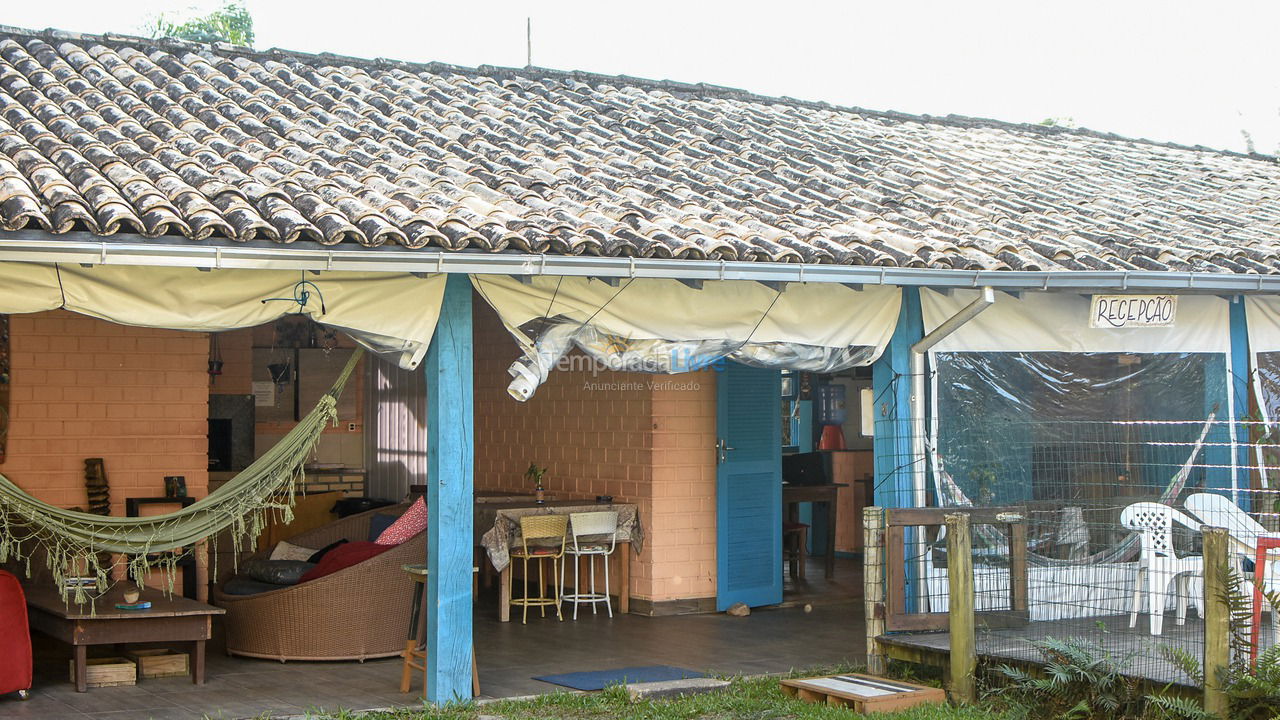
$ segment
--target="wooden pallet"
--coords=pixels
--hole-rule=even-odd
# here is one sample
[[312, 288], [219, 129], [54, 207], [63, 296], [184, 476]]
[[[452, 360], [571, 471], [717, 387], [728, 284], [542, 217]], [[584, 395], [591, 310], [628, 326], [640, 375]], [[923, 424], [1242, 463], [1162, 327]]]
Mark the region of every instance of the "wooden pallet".
[[133, 649], [125, 652], [125, 657], [135, 662], [137, 666], [137, 674], [139, 679], [174, 677], [185, 676], [189, 674], [189, 657], [187, 653], [177, 652], [162, 648], [152, 648], [150, 649]]
[[[136, 684], [137, 672], [135, 664], [126, 658], [116, 657], [107, 658], [89, 658], [86, 663], [86, 687], [103, 687], [128, 686]], [[69, 663], [71, 683], [75, 683], [75, 660], [71, 659]]]
[[852, 674], [839, 675], [810, 678], [785, 679], [780, 681], [782, 690], [789, 695], [810, 702], [850, 708], [859, 713], [870, 713], [896, 711], [927, 703], [943, 703], [946, 699], [945, 692], [941, 689], [864, 675]]

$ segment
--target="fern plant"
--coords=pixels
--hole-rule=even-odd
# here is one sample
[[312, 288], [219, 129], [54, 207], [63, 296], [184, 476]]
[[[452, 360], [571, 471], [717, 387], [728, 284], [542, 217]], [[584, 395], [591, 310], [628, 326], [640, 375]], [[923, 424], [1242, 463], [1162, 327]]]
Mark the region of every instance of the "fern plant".
[[1126, 676], [1122, 671], [1133, 655], [1117, 659], [1096, 643], [1084, 640], [1047, 638], [1033, 644], [1044, 660], [1043, 670], [1033, 673], [1008, 665], [997, 666], [996, 671], [1007, 682], [993, 692], [997, 699], [1002, 700], [1013, 718], [1058, 718], [1067, 719], [1114, 718], [1118, 720], [1136, 720], [1142, 716], [1146, 702], [1137, 679]]
[[[1250, 632], [1252, 621], [1251, 599], [1247, 593], [1251, 593], [1253, 586], [1244, 580], [1238, 572], [1229, 567], [1222, 569], [1226, 582], [1221, 599], [1228, 608], [1229, 644], [1231, 661], [1219, 681], [1228, 699], [1230, 720], [1273, 720], [1280, 716], [1280, 646], [1272, 646], [1260, 654], [1255, 665], [1249, 661], [1252, 646]], [[1202, 720], [1214, 718], [1190, 698], [1171, 695], [1166, 692], [1146, 697], [1151, 717], [1175, 720]], [[1206, 678], [1201, 661], [1183, 649], [1165, 646], [1161, 648], [1162, 656], [1185, 673], [1194, 684], [1203, 686]], [[1280, 594], [1259, 587], [1266, 602], [1273, 607], [1280, 607]]]

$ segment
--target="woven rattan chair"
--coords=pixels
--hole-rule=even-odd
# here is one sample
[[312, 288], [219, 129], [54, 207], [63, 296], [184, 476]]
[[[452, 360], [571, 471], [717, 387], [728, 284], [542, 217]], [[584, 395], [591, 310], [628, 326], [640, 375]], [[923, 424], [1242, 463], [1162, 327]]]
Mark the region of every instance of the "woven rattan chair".
[[[404, 609], [416, 586], [402, 568], [405, 564], [422, 563], [426, 555], [426, 532], [381, 554], [327, 576], [297, 585], [252, 595], [227, 595], [219, 586], [214, 593], [214, 604], [225, 608], [226, 650], [231, 655], [289, 661], [357, 660], [400, 656], [404, 650], [410, 619]], [[353, 515], [288, 539], [292, 543], [317, 549], [344, 538], [353, 541], [366, 540], [372, 516], [379, 514], [399, 515], [409, 507], [407, 503]]]
[[[511, 599], [510, 604], [522, 606], [522, 624], [527, 623], [527, 611], [530, 606], [539, 607], [541, 615], [545, 617], [546, 606], [554, 607], [559, 620], [563, 620], [560, 608], [559, 592], [560, 584], [557, 578], [560, 560], [564, 557], [568, 516], [549, 514], [545, 515], [530, 515], [520, 517], [521, 533], [521, 547], [510, 552], [511, 559], [521, 559], [523, 570], [523, 597]], [[537, 598], [529, 596], [529, 562], [532, 558], [538, 565], [538, 594]], [[552, 597], [548, 598], [546, 594], [545, 562], [551, 560], [552, 576]]]

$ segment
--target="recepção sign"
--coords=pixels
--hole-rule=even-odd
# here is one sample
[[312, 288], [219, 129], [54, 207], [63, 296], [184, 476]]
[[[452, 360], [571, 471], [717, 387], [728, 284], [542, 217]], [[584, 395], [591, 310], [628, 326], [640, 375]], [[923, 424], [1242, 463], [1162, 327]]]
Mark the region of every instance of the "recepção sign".
[[1174, 326], [1176, 316], [1177, 296], [1169, 295], [1094, 295], [1091, 301], [1090, 328], [1168, 327]]

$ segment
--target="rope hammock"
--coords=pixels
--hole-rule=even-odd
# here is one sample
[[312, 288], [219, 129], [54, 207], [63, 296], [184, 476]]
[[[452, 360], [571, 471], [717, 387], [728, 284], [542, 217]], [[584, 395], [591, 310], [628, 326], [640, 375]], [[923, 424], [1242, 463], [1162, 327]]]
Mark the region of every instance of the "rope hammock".
[[[1081, 558], [1073, 559], [1058, 559], [1027, 551], [1029, 564], [1040, 566], [1057, 565], [1082, 566], [1126, 562], [1132, 560], [1140, 551], [1139, 538], [1136, 533], [1128, 535], [1118, 546]], [[1216, 413], [1210, 413], [1187, 459], [1158, 498], [1158, 503], [1171, 504], [1186, 485], [1198, 454], [1203, 448], [1208, 433], [1216, 417]], [[942, 504], [949, 507], [973, 507], [973, 502], [946, 472], [936, 472], [935, 476], [935, 491]], [[1002, 534], [992, 526], [979, 525], [974, 527], [975, 533], [991, 547], [998, 547], [1007, 543]]]
[[[330, 390], [293, 429], [256, 461], [219, 488], [186, 508], [167, 514], [144, 517], [111, 517], [63, 509], [34, 498], [0, 474], [0, 564], [14, 558], [24, 561], [28, 578], [31, 573], [34, 546], [44, 550], [46, 565], [65, 600], [73, 591], [78, 604], [88, 599], [82, 587], [67, 588], [66, 578], [88, 569], [95, 574], [98, 588], [107, 587], [110, 566], [96, 561], [98, 553], [114, 553], [127, 557], [127, 575], [140, 585], [153, 567], [165, 573], [170, 593], [178, 561], [194, 552], [195, 545], [230, 529], [235, 551], [255, 541], [273, 512], [285, 523], [292, 521], [293, 492], [305, 475], [302, 468], [326, 426], [337, 421], [337, 401], [364, 351], [356, 350]], [[167, 552], [158, 560], [147, 555]]]

